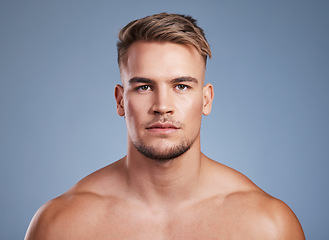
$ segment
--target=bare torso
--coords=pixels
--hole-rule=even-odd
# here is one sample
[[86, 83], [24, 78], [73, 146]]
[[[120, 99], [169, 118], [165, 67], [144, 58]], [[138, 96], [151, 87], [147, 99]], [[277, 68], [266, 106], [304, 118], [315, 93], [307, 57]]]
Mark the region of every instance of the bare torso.
[[[135, 194], [130, 191], [125, 181], [126, 177], [123, 173], [123, 159], [92, 174], [81, 181], [71, 190], [43, 206], [36, 215], [27, 234], [27, 239], [71, 239], [96, 239], [100, 240], [123, 239], [160, 239], [245, 239], [304, 239], [303, 234], [297, 219], [291, 211], [285, 204], [263, 192], [247, 178], [241, 174], [229, 168], [207, 159], [208, 175], [204, 180], [205, 187], [203, 191], [198, 193], [196, 197], [188, 198], [184, 201], [178, 202], [173, 201], [165, 204], [155, 204], [143, 201]], [[287, 223], [291, 234], [287, 232]]]

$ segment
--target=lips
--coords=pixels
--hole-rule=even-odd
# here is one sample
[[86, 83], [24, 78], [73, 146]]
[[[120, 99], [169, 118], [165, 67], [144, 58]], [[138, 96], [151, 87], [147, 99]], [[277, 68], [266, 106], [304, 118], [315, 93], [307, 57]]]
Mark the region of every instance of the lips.
[[178, 127], [177, 127], [173, 124], [166, 122], [164, 123], [159, 122], [155, 123], [151, 125], [148, 127], [147, 128], [147, 129], [158, 128], [163, 128], [163, 129], [167, 128], [178, 129]]
[[151, 132], [161, 134], [167, 134], [175, 132], [179, 129], [179, 127], [171, 123], [167, 122], [161, 123], [163, 122], [156, 122], [145, 128]]

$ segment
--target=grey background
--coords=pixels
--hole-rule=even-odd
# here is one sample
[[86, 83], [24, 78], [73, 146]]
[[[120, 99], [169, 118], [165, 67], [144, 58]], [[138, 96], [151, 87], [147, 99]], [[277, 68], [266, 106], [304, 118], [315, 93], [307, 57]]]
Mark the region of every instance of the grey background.
[[125, 155], [126, 137], [124, 119], [116, 115], [113, 93], [114, 85], [120, 82], [119, 73], [116, 63], [116, 43], [118, 30], [131, 20], [162, 11], [189, 14], [196, 18], [205, 31], [213, 52], [213, 59], [209, 61], [206, 79], [215, 85], [215, 97], [212, 114], [204, 119], [202, 127], [202, 149], [209, 157], [237, 169], [270, 194], [286, 202], [298, 216], [308, 239], [324, 240], [329, 238], [328, 221], [329, 207], [328, 183], [329, 129], [329, 78], [329, 6], [328, 1], [262, 1], [209, 1], [135, 1], [93, 1], [89, 0], [73, 1], [31, 1], [0, 0], [0, 190], [1, 196], [0, 239], [22, 239], [34, 213], [45, 202], [61, 194], [86, 175], [120, 158]]

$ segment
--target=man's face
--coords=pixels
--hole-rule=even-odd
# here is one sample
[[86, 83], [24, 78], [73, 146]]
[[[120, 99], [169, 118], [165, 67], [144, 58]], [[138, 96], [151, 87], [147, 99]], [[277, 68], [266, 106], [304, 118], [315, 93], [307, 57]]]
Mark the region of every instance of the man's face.
[[170, 43], [148, 42], [136, 42], [129, 47], [127, 54], [127, 62], [122, 64], [121, 71], [122, 87], [118, 85], [115, 92], [117, 103], [117, 108], [118, 114], [126, 117], [126, 121], [128, 136], [128, 146], [133, 146], [147, 157], [160, 160], [166, 160], [178, 157], [192, 147], [196, 141], [199, 142], [202, 113], [206, 115], [210, 113], [213, 94], [212, 87], [210, 84], [203, 86], [205, 68], [203, 59], [195, 48], [189, 46]]

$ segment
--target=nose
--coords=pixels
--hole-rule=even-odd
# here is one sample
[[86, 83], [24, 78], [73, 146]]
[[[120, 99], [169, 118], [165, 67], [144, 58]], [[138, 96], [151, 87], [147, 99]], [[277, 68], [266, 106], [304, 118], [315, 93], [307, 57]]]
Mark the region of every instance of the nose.
[[153, 97], [154, 97], [153, 102], [152, 108], [151, 110], [153, 114], [157, 114], [161, 115], [168, 114], [172, 114], [174, 113], [174, 109], [173, 100], [174, 102], [173, 96], [171, 96], [170, 90], [164, 89], [157, 89], [159, 90], [155, 91]]

